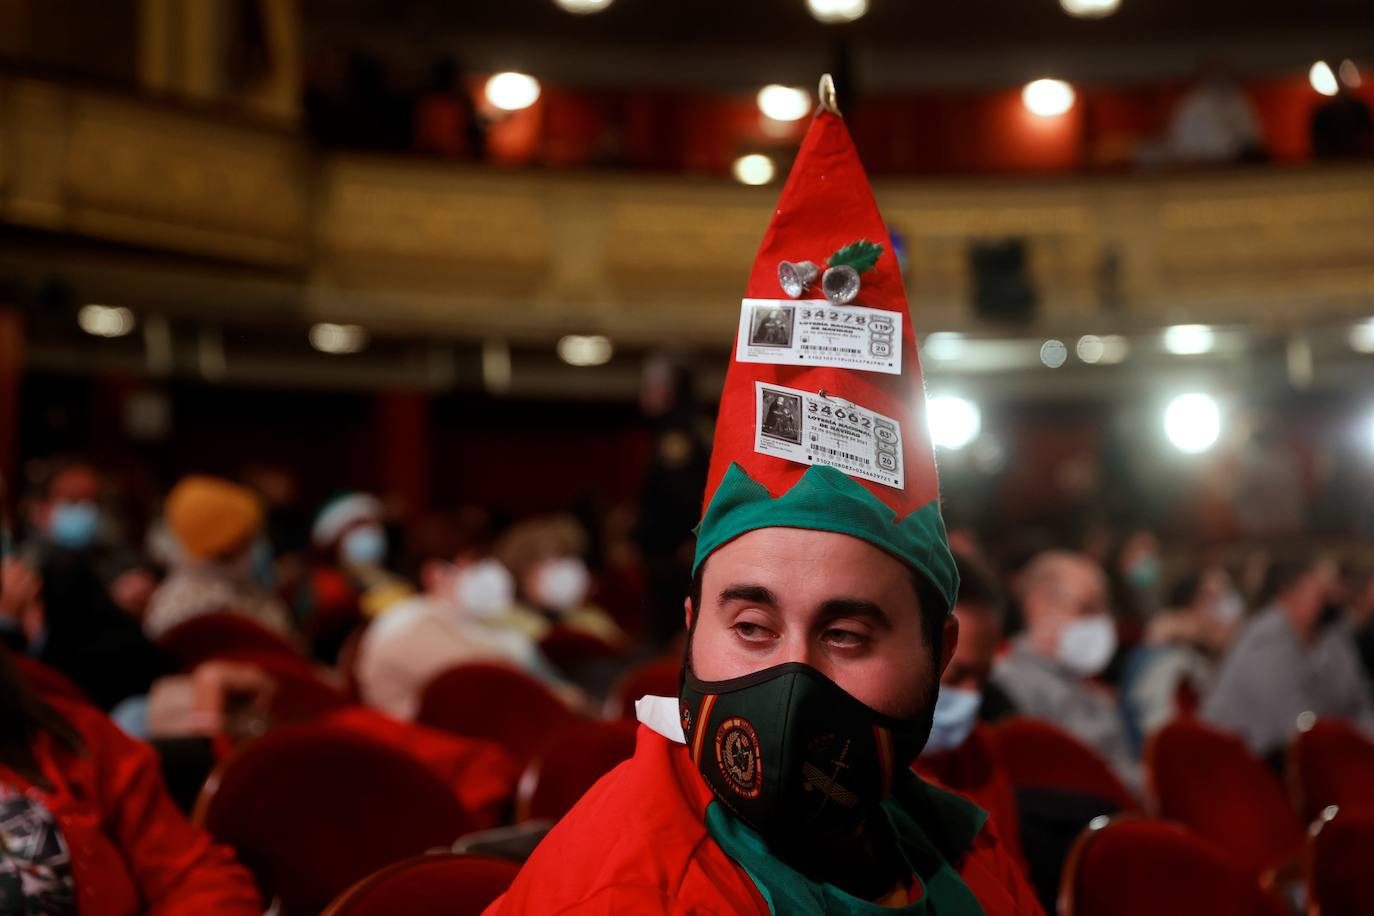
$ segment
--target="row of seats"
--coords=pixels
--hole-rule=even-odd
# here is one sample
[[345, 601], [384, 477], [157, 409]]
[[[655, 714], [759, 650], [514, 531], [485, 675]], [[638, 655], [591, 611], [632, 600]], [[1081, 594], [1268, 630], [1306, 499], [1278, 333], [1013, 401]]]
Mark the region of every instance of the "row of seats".
[[[1081, 914], [1120, 912], [1120, 882], [1110, 877], [1120, 868], [1165, 887], [1190, 887], [1193, 881], [1168, 878], [1177, 860], [1195, 863], [1227, 862], [1226, 867], [1194, 869], [1212, 881], [1165, 912], [1218, 912], [1185, 902], [1223, 893], [1239, 879], [1250, 894], [1269, 884], [1306, 877], [1315, 896], [1325, 886], [1328, 900], [1359, 892], [1359, 881], [1339, 879], [1355, 873], [1339, 860], [1344, 847], [1329, 838], [1360, 827], [1366, 812], [1374, 812], [1374, 745], [1340, 722], [1319, 722], [1299, 735], [1289, 756], [1289, 789], [1238, 740], [1187, 718], [1166, 727], [1147, 745], [1149, 817], [1096, 753], [1050, 723], [1013, 718], [992, 729], [994, 743], [1016, 788], [1081, 791], [1105, 799], [1127, 815], [1080, 836], [1063, 879], [1061, 905]], [[208, 784], [197, 814], [216, 836], [234, 844], [268, 891], [286, 902], [301, 901], [317, 908], [353, 882], [404, 857], [449, 844], [469, 827], [450, 787], [395, 749], [317, 724], [278, 729], [240, 752]], [[420, 703], [419, 723], [459, 735], [487, 739], [505, 747], [523, 768], [514, 815], [518, 821], [557, 820], [599, 776], [633, 753], [633, 699], [645, 694], [674, 694], [678, 684], [678, 662], [664, 659], [627, 674], [607, 704], [607, 721], [590, 720], [571, 710], [534, 678], [498, 665], [465, 665], [440, 674], [428, 686]], [[347, 706], [357, 698], [320, 678], [289, 643], [242, 618], [199, 618], [168, 634], [164, 644], [188, 667], [209, 657], [233, 657], [260, 663], [280, 680], [273, 712], [276, 722], [308, 722]], [[1304, 845], [1304, 824], [1325, 812], [1316, 840]], [[425, 874], [447, 873], [438, 860], [423, 858], [415, 867]], [[347, 838], [348, 853], [335, 857], [330, 837]], [[317, 813], [342, 798], [350, 799], [344, 811]], [[479, 866], [463, 858], [451, 866], [465, 874]], [[1156, 900], [1166, 891], [1140, 889], [1141, 900]], [[403, 784], [406, 792], [393, 794], [381, 787]], [[273, 831], [264, 824], [302, 825]]]

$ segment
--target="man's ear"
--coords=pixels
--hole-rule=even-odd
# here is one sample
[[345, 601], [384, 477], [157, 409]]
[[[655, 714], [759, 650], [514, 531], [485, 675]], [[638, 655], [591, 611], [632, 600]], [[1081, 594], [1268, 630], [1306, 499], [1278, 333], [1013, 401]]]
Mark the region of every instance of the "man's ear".
[[684, 625], [686, 630], [690, 631], [692, 622], [692, 605], [690, 596], [684, 599]]
[[955, 614], [951, 613], [947, 616], [943, 625], [942, 648], [938, 675], [942, 677], [944, 672], [950, 663], [956, 650], [959, 637], [959, 620]]

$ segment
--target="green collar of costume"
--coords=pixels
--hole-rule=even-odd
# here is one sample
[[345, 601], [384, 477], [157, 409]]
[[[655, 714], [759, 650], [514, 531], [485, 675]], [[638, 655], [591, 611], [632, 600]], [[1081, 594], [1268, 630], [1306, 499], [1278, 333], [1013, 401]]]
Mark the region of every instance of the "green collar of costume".
[[694, 572], [713, 551], [747, 531], [770, 527], [786, 527], [836, 532], [853, 536], [877, 546], [918, 570], [945, 600], [947, 610], [953, 609], [958, 583], [958, 577], [937, 502], [932, 501], [901, 520], [868, 489], [839, 470], [823, 466], [811, 466], [790, 490], [774, 499], [765, 486], [753, 480], [738, 463], [731, 464], [698, 526]]
[[814, 882], [773, 855], [756, 832], [730, 815], [720, 803], [712, 801], [705, 816], [708, 833], [724, 852], [748, 873], [774, 916], [879, 916], [883, 914], [904, 913], [925, 916], [980, 916], [985, 912], [954, 866], [986, 823], [987, 814], [967, 800], [927, 783], [909, 771], [882, 806], [902, 857], [922, 892], [917, 902], [895, 909], [854, 897], [832, 885]]

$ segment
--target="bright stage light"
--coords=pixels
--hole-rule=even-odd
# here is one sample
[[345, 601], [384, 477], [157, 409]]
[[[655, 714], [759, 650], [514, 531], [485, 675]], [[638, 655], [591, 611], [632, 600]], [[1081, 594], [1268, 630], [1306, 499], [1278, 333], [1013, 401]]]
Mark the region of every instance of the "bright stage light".
[[559, 356], [564, 362], [574, 366], [583, 367], [602, 365], [609, 361], [613, 353], [613, 347], [611, 341], [603, 335], [566, 335], [557, 342], [556, 350]]
[[489, 78], [485, 85], [485, 97], [492, 106], [505, 111], [515, 111], [527, 108], [534, 104], [540, 96], [541, 88], [538, 80], [527, 74], [515, 72], [505, 72], [496, 74]]
[[555, 0], [556, 4], [565, 11], [577, 15], [586, 15], [601, 12], [611, 5], [614, 0]]
[[1367, 354], [1374, 354], [1374, 317], [1351, 327], [1348, 333], [1347, 338], [1350, 347], [1357, 352]]
[[931, 398], [927, 401], [927, 421], [932, 441], [938, 447], [960, 450], [978, 437], [981, 427], [981, 415], [977, 404], [962, 397], [945, 395]]
[[771, 84], [762, 88], [757, 95], [757, 104], [761, 112], [767, 117], [777, 121], [789, 122], [801, 119], [812, 109], [810, 94], [803, 89], [775, 84]]
[[97, 304], [87, 304], [78, 311], [77, 320], [79, 327], [85, 332], [94, 336], [113, 338], [125, 336], [134, 330], [136, 323], [135, 316], [131, 310], [121, 306], [115, 307]]
[[748, 154], [735, 160], [732, 169], [735, 179], [746, 185], [764, 185], [773, 180], [776, 171], [773, 161], [767, 156], [760, 154]]
[[1103, 18], [1115, 12], [1120, 7], [1120, 0], [1060, 0], [1061, 8], [1071, 16], [1088, 19]]
[[1201, 355], [1209, 352], [1214, 348], [1215, 338], [1213, 330], [1205, 325], [1174, 325], [1165, 330], [1163, 342], [1166, 350], [1174, 355]]
[[870, 0], [807, 0], [807, 6], [812, 16], [822, 23], [835, 24], [851, 22], [861, 18], [868, 10]]
[[321, 352], [336, 355], [352, 354], [360, 351], [366, 346], [368, 337], [366, 330], [360, 326], [353, 324], [317, 323], [310, 328], [308, 336], [312, 347]]
[[1339, 88], [1336, 77], [1331, 68], [1325, 61], [1316, 61], [1309, 70], [1309, 81], [1312, 88], [1319, 93], [1325, 96], [1334, 96], [1339, 92]]
[[1030, 112], [1041, 117], [1051, 117], [1061, 115], [1071, 109], [1075, 101], [1075, 92], [1068, 82], [1056, 79], [1039, 79], [1029, 83], [1023, 88], [1022, 97], [1023, 103]]
[[1167, 406], [1164, 416], [1164, 428], [1169, 441], [1179, 450], [1189, 454], [1201, 453], [1211, 448], [1218, 440], [1221, 428], [1220, 412], [1216, 401], [1210, 396], [1200, 393], [1189, 393], [1178, 396]]

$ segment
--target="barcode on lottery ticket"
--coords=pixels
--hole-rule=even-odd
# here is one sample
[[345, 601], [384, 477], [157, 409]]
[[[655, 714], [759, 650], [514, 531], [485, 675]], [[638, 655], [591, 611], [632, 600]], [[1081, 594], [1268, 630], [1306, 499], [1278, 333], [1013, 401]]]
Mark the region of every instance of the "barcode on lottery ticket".
[[865, 466], [870, 466], [872, 461], [864, 457], [826, 447], [813, 445], [810, 449], [816, 453], [844, 459], [853, 462], [859, 463]]

